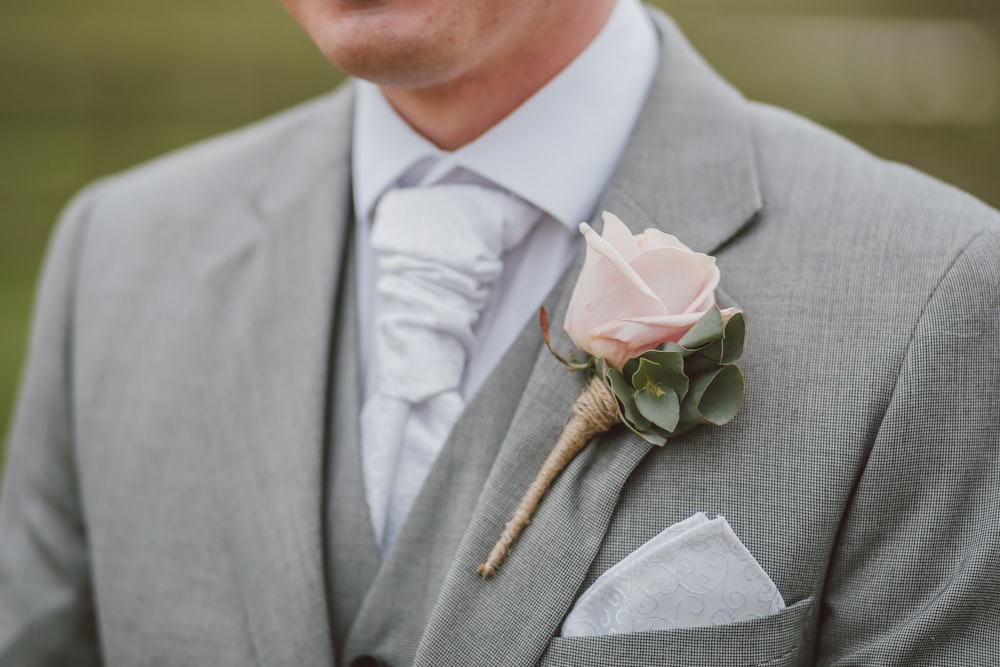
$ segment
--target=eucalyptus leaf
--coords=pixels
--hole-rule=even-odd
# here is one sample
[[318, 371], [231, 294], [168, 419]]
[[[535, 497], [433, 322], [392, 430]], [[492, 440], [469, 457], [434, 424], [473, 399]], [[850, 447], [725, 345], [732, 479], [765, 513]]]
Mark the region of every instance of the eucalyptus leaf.
[[718, 339], [701, 348], [692, 354], [692, 357], [697, 356], [701, 357], [716, 365], [720, 363], [723, 357], [724, 349], [724, 344], [722, 339]]
[[717, 366], [711, 370], [700, 374], [691, 378], [689, 391], [681, 405], [681, 421], [686, 423], [703, 424], [711, 423], [700, 410], [700, 404], [707, 390], [722, 369]]
[[662, 352], [678, 352], [682, 357], [690, 354], [690, 351], [680, 345], [676, 342], [668, 341], [661, 344], [656, 350]]
[[688, 378], [693, 378], [708, 372], [718, 369], [719, 363], [710, 357], [703, 356], [695, 351], [685, 358], [685, 373]]
[[[683, 430], [689, 430], [698, 425], [709, 423], [699, 411], [697, 402], [690, 391], [680, 405], [680, 416], [678, 428], [674, 432], [680, 431], [682, 426], [687, 427]], [[700, 394], [697, 399], [700, 400]]]
[[[653, 350], [645, 353], [640, 357], [655, 363], [660, 369], [658, 384], [667, 386], [675, 392], [680, 398], [687, 394], [689, 381], [685, 371], [685, 359], [679, 351], [661, 351]], [[638, 389], [639, 385], [634, 385]]]
[[611, 367], [606, 366], [603, 370], [603, 376], [605, 381], [605, 385], [609, 388], [614, 395], [619, 396], [631, 395], [634, 391], [619, 371]]
[[706, 424], [721, 425], [731, 420], [739, 410], [744, 396], [744, 385], [742, 373], [736, 366], [724, 366], [712, 372], [703, 374], [692, 380], [690, 392], [681, 408], [681, 418], [685, 421], [699, 421]]
[[619, 371], [609, 366], [605, 366], [604, 376], [606, 385], [617, 399], [622, 417], [627, 424], [641, 430], [646, 429], [650, 426], [650, 422], [639, 411], [636, 405], [634, 396], [635, 392]]
[[630, 430], [647, 442], [660, 447], [664, 446], [669, 439], [658, 431], [650, 430], [638, 430], [626, 424]]
[[722, 369], [721, 367], [716, 367], [710, 371], [700, 374], [691, 378], [690, 387], [688, 395], [696, 406], [699, 404], [705, 392]]
[[670, 390], [658, 392], [649, 389], [643, 389], [636, 392], [635, 397], [635, 403], [640, 413], [654, 424], [668, 432], [672, 432], [677, 425], [680, 417], [680, 402], [677, 394]]
[[632, 385], [636, 390], [647, 389], [655, 386], [664, 378], [664, 369], [657, 364], [644, 357], [639, 357], [639, 366], [631, 379]]
[[713, 341], [721, 339], [723, 335], [724, 327], [720, 311], [717, 306], [712, 306], [688, 331], [679, 342], [681, 346], [689, 350], [695, 350], [703, 347]]
[[729, 365], [734, 363], [739, 360], [743, 353], [745, 336], [745, 320], [742, 312], [737, 312], [728, 321], [725, 325], [723, 351], [721, 363]]
[[701, 424], [700, 422], [686, 422], [682, 420], [670, 435], [671, 438], [676, 438], [692, 430]]
[[615, 398], [621, 418], [627, 428], [651, 444], [662, 446], [669, 440], [703, 424], [722, 425], [731, 420], [741, 408], [744, 395], [743, 373], [733, 364], [742, 356], [745, 333], [745, 323], [742, 313], [736, 313], [724, 322], [718, 307], [713, 307], [697, 322], [679, 342], [667, 342], [626, 362], [621, 372], [601, 360], [595, 360], [590, 367], [596, 371]]
[[635, 357], [630, 359], [625, 363], [623, 367], [622, 372], [625, 378], [632, 378], [639, 367], [639, 357]]
[[702, 416], [711, 424], [720, 425], [727, 423], [735, 417], [741, 407], [744, 396], [744, 381], [742, 373], [736, 366], [724, 366], [716, 373], [704, 392], [698, 405], [698, 409]]

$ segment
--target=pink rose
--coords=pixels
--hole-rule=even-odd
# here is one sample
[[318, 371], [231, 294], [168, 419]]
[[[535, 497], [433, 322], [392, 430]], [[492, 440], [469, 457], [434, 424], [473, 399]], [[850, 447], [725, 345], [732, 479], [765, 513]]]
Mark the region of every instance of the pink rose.
[[652, 228], [633, 236], [620, 219], [604, 211], [604, 231], [601, 237], [585, 222], [579, 226], [587, 241], [587, 252], [583, 268], [572, 295], [565, 321], [565, 330], [578, 348], [620, 370], [628, 360], [669, 341], [678, 341], [715, 303], [714, 291], [719, 283], [720, 274], [713, 257], [693, 251], [673, 236]]

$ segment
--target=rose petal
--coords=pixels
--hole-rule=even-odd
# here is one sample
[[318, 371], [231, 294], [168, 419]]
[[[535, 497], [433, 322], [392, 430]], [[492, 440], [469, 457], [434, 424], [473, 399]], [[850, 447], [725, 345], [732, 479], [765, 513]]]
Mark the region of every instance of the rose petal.
[[636, 237], [636, 241], [640, 252], [662, 248], [674, 248], [691, 252], [691, 249], [679, 240], [676, 236], [666, 233], [654, 228], [649, 228]]
[[641, 352], [633, 355], [628, 344], [618, 340], [610, 339], [592, 338], [591, 345], [590, 354], [597, 358], [603, 359], [606, 363], [620, 371], [624, 366], [626, 362], [634, 356], [638, 356]]
[[700, 318], [700, 315], [685, 315], [636, 318], [610, 322], [591, 331], [592, 355], [602, 358], [611, 365], [620, 370], [628, 360], [657, 347], [664, 342], [680, 340]]
[[716, 304], [714, 290], [711, 285], [707, 285], [701, 296], [688, 307], [685, 312], [702, 314]]
[[626, 280], [631, 288], [639, 292], [652, 301], [659, 302], [660, 300], [629, 263], [625, 261], [619, 253], [606, 241], [602, 238], [586, 223], [581, 223], [580, 228], [586, 239], [588, 252], [593, 251], [611, 263], [616, 271]]
[[[714, 258], [704, 254], [685, 251], [673, 248], [661, 248], [644, 252], [632, 261], [631, 265], [641, 279], [655, 294], [664, 305], [668, 314], [678, 314], [691, 311], [691, 305], [702, 305], [706, 299], [706, 294], [711, 295], [719, 281], [719, 271], [715, 264]], [[714, 302], [714, 296], [708, 306], [699, 308], [702, 312]]]
[[720, 312], [724, 323], [728, 322], [730, 318], [737, 314], [742, 312], [740, 308], [731, 307], [729, 308], [721, 309]]
[[604, 210], [602, 217], [604, 224], [601, 237], [618, 252], [626, 262], [630, 261], [639, 254], [640, 248], [635, 237], [623, 222], [616, 215]]
[[641, 317], [616, 320], [595, 328], [590, 333], [596, 338], [605, 338], [617, 340], [628, 343], [634, 348], [651, 346], [655, 347], [664, 342], [671, 341], [677, 342], [696, 323], [701, 319], [703, 313], [693, 313], [689, 314], [668, 315], [656, 317]]
[[692, 303], [685, 312], [692, 313], [702, 313], [716, 304], [715, 294], [715, 290], [718, 286], [719, 280], [718, 270], [716, 269], [714, 277], [709, 276], [704, 285], [701, 293]]
[[668, 341], [678, 342], [700, 318], [700, 315], [690, 315], [680, 315], [629, 319], [609, 323], [592, 331], [592, 345], [595, 354], [620, 370], [627, 361]]
[[666, 314], [664, 306], [633, 270], [612, 247], [583, 222], [581, 229], [587, 241], [586, 255], [582, 271], [572, 294], [565, 321], [564, 326], [571, 339], [581, 350], [591, 353], [589, 332], [596, 326], [624, 316], [636, 317]]

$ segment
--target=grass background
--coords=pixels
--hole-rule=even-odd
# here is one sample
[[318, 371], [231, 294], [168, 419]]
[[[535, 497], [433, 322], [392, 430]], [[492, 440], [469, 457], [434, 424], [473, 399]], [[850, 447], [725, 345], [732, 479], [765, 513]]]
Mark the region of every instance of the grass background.
[[[277, 0], [87, 0], [5, 0], [0, 9], [0, 442], [6, 432], [23, 357], [35, 280], [53, 221], [68, 198], [87, 182], [180, 146], [251, 121], [334, 87], [341, 80], [285, 15]], [[968, 190], [995, 206], [1000, 205], [1000, 123], [992, 88], [1000, 87], [1000, 47], [1000, 3], [975, 0], [662, 0], [656, 3], [672, 14], [705, 57], [750, 97], [801, 111], [885, 157], [904, 161]], [[962, 113], [982, 107], [972, 120]]]

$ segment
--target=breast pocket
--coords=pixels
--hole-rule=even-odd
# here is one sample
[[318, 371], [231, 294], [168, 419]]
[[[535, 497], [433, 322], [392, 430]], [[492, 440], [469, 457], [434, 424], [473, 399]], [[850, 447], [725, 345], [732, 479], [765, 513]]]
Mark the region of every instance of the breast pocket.
[[810, 632], [815, 597], [811, 596], [777, 613], [755, 620], [728, 625], [674, 630], [627, 633], [587, 637], [553, 638], [539, 663], [539, 667], [580, 667], [586, 665], [599, 665], [603, 667], [736, 667], [780, 667], [801, 664], [809, 655], [807, 638]]

